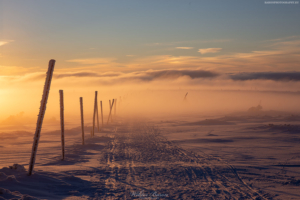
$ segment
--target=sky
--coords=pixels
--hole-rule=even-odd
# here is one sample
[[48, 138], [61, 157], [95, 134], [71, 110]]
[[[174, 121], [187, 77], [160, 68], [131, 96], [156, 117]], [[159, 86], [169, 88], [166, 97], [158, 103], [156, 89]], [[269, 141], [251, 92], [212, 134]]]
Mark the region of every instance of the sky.
[[[38, 112], [44, 82], [49, 60], [54, 58], [56, 62], [49, 100], [49, 118], [58, 114], [58, 90], [63, 89], [66, 94], [66, 101], [72, 115], [77, 115], [79, 97], [83, 96], [86, 102], [93, 102], [94, 91], [98, 90], [101, 99], [106, 102], [110, 99], [123, 97], [142, 93], [139, 97], [132, 97], [131, 101], [145, 101], [145, 96], [150, 99], [148, 107], [158, 102], [155, 97], [143, 92], [163, 90], [168, 92], [163, 94], [163, 101], [171, 102], [174, 97], [181, 98], [187, 91], [242, 91], [299, 92], [300, 83], [300, 24], [300, 5], [298, 1], [287, 4], [272, 4], [259, 0], [244, 1], [232, 0], [217, 0], [213, 1], [203, 0], [114, 0], [107, 1], [97, 0], [50, 0], [0, 0], [0, 110], [0, 121], [10, 116], [18, 116], [22, 113], [35, 116]], [[263, 98], [256, 93], [252, 95], [248, 92], [245, 101], [239, 108], [255, 105]], [[207, 102], [212, 102], [210, 98], [223, 99], [215, 104], [222, 104], [234, 101], [237, 96], [225, 98], [223, 93], [217, 96], [206, 94]], [[190, 92], [191, 102], [197, 102], [202, 94]], [[289, 102], [287, 99], [274, 103], [273, 107]], [[278, 96], [266, 98], [264, 102], [283, 98]], [[92, 103], [88, 103], [88, 112], [92, 112]], [[168, 91], [178, 91], [172, 96]], [[177, 105], [172, 105], [167, 112]], [[199, 109], [207, 107], [203, 104]], [[242, 93], [235, 93], [243, 97]]]

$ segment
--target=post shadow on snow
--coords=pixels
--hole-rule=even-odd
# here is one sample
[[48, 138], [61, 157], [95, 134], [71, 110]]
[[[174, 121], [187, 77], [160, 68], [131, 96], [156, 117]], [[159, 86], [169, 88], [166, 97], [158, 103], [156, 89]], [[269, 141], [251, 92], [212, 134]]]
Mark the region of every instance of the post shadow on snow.
[[[8, 168], [7, 167], [0, 169], [0, 192], [2, 192], [1, 196], [5, 198], [14, 198], [29, 199], [31, 200], [39, 198], [44, 199], [56, 199], [58, 200], [63, 199], [71, 195], [80, 197], [81, 196], [88, 195], [92, 194], [96, 192], [96, 188], [93, 187], [91, 182], [83, 180], [72, 175], [52, 173], [53, 172], [46, 172], [40, 171], [36, 172], [29, 177], [24, 167], [16, 164]], [[17, 192], [10, 192], [12, 191], [19, 191]], [[1, 188], [5, 186], [5, 189]]]

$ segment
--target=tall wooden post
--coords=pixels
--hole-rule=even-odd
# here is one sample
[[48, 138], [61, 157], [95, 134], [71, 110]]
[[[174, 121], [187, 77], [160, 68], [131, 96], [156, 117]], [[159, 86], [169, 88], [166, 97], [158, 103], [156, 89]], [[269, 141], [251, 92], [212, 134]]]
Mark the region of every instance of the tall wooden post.
[[94, 136], [95, 122], [96, 111], [97, 103], [97, 91], [95, 91], [95, 96], [94, 107], [93, 120], [92, 135], [93, 136]]
[[97, 123], [98, 133], [100, 131], [99, 122], [98, 108], [98, 101], [96, 97], [96, 111], [97, 119]]
[[111, 110], [110, 120], [112, 123], [113, 119], [113, 116], [112, 111], [114, 107], [115, 103], [115, 99], [113, 99], [111, 104], [111, 108], [110, 112]]
[[102, 126], [103, 128], [103, 114], [102, 101], [100, 101], [101, 112]]
[[112, 103], [110, 99], [109, 102], [110, 108], [109, 109], [110, 111], [108, 121], [111, 117], [111, 115]]
[[109, 113], [107, 123], [108, 125], [110, 117], [111, 113], [111, 100], [109, 100]]
[[84, 145], [84, 124], [83, 109], [83, 99], [84, 98], [80, 97], [80, 105], [81, 117], [81, 121], [82, 135], [82, 145]]
[[62, 160], [64, 160], [65, 154], [65, 148], [64, 133], [64, 105], [63, 94], [63, 90], [59, 90], [60, 98], [60, 113], [61, 129], [61, 137], [62, 153]]
[[115, 100], [114, 107], [114, 115], [116, 118], [116, 109], [117, 103], [117, 99], [113, 99]]
[[107, 123], [107, 125], [110, 119], [111, 119], [112, 122], [111, 114], [114, 103], [114, 98], [112, 101], [112, 104], [110, 100], [109, 101], [110, 106], [110, 110]]
[[37, 122], [37, 126], [36, 129], [33, 143], [31, 156], [29, 166], [28, 175], [31, 175], [34, 167], [36, 156], [40, 134], [42, 126], [44, 116], [46, 108], [47, 101], [49, 94], [51, 83], [52, 78], [54, 69], [55, 61], [56, 60], [50, 60], [49, 63], [46, 80], [45, 82], [42, 99], [41, 102], [40, 109]]

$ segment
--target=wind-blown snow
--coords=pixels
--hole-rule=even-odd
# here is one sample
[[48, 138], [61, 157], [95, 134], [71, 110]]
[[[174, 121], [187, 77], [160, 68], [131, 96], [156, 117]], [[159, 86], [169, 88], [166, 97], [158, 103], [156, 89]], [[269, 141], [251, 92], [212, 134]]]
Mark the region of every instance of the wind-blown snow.
[[60, 131], [42, 132], [33, 176], [27, 176], [27, 171], [30, 155], [33, 134], [23, 131], [3, 132], [0, 136], [2, 140], [0, 162], [0, 199], [146, 199], [285, 199], [300, 198], [299, 188], [300, 184], [300, 157], [299, 150], [300, 134], [299, 115], [263, 112], [255, 115], [248, 115], [244, 113], [218, 117], [180, 118], [175, 117], [167, 121], [155, 120], [139, 121], [135, 120], [130, 121], [120, 118], [112, 124], [106, 126], [92, 138], [88, 133], [92, 127], [86, 127], [86, 136], [85, 145], [81, 145], [81, 127], [65, 130], [66, 151], [65, 160], [61, 161]]

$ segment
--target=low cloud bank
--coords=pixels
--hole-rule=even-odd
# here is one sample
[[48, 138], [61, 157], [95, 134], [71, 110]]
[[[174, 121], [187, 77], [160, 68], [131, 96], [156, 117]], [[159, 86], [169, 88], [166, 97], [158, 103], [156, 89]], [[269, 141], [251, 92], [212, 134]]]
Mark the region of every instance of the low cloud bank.
[[205, 78], [213, 79], [218, 78], [221, 76], [226, 79], [237, 81], [260, 80], [285, 81], [300, 81], [300, 72], [252, 72], [246, 73], [226, 74], [222, 74], [214, 71], [202, 70], [198, 69], [192, 70], [179, 70], [174, 69], [170, 70], [160, 70], [142, 71], [126, 73], [102, 73], [104, 74], [93, 72], [87, 72], [67, 73], [57, 74], [53, 77], [58, 79], [71, 77], [84, 78], [92, 77], [99, 78], [105, 78], [122, 79], [123, 81], [128, 80], [152, 81], [157, 80], [166, 79], [173, 80], [177, 79], [181, 77], [188, 77], [192, 79], [207, 79]]
[[219, 76], [219, 74], [215, 72], [211, 71], [197, 70], [159, 70], [155, 71], [147, 71], [138, 78], [141, 80], [147, 80], [147, 81], [159, 79], [176, 79], [180, 77], [187, 76], [191, 78], [191, 79], [200, 78], [214, 78], [218, 76]]
[[[67, 72], [69, 73], [58, 72], [54, 74], [54, 79], [67, 83], [70, 82], [79, 81], [83, 84], [89, 84], [92, 82], [105, 85], [110, 84], [117, 85], [115, 84], [137, 83], [147, 83], [157, 81], [176, 81], [183, 78], [190, 81], [190, 84], [194, 84], [195, 81], [201, 83], [209, 81], [215, 84], [221, 80], [224, 81], [242, 82], [253, 81], [272, 81], [280, 83], [289, 82], [300, 82], [300, 72], [254, 72], [232, 73], [221, 73], [213, 70], [191, 69], [173, 69], [169, 70], [165, 69], [163, 70], [153, 70], [129, 72], [126, 73], [122, 72], [110, 72], [102, 73], [91, 71]], [[17, 84], [24, 83], [34, 83], [38, 81], [44, 81], [46, 77], [44, 73], [37, 72], [37, 73], [26, 74], [23, 76], [13, 76], [2, 77], [0, 80], [6, 86], [9, 82]]]
[[253, 73], [243, 73], [235, 74], [228, 76], [233, 80], [245, 81], [248, 80], [258, 80], [256, 79], [264, 80], [283, 81], [300, 81], [300, 72], [255, 72]]

